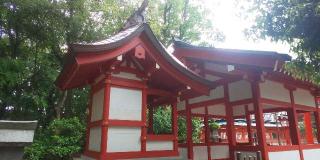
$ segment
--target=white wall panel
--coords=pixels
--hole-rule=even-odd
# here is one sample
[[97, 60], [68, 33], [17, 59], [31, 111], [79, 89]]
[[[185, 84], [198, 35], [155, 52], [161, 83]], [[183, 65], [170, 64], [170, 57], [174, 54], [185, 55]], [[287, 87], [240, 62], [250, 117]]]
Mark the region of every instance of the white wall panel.
[[92, 103], [92, 107], [91, 122], [95, 121], [102, 120], [103, 111], [104, 101], [104, 88], [101, 89], [95, 93], [93, 94]]
[[248, 98], [252, 98], [252, 95], [251, 86], [249, 82], [244, 80], [240, 80], [242, 81], [239, 81], [228, 84], [229, 88], [229, 99], [231, 102], [239, 100], [248, 99]]
[[286, 89], [282, 83], [275, 82], [273, 81], [267, 80], [264, 82], [259, 84], [260, 87], [261, 97], [264, 98], [281, 101], [286, 102], [291, 102], [290, 99], [290, 95], [289, 90]]
[[146, 144], [146, 150], [149, 151], [154, 151], [169, 150], [173, 150], [173, 141], [147, 141]]
[[196, 114], [205, 114], [205, 107], [199, 107], [191, 109], [191, 113]]
[[140, 81], [142, 80], [135, 75], [135, 74], [125, 72], [121, 72], [117, 74], [112, 74], [113, 77], [117, 77], [127, 79]]
[[90, 129], [89, 144], [89, 150], [94, 151], [100, 152], [101, 140], [101, 128], [99, 127], [95, 127]]
[[234, 106], [233, 109], [233, 115], [236, 116], [240, 116], [245, 115], [246, 111], [245, 108], [246, 107], [242, 105], [240, 106]]
[[215, 99], [223, 98], [224, 96], [224, 91], [223, 86], [220, 86], [214, 89], [210, 90], [210, 95], [208, 96], [205, 95], [189, 99], [189, 103], [192, 104], [200, 102], [202, 102]]
[[224, 65], [210, 62], [209, 63], [205, 63], [204, 66], [204, 68], [208, 70], [221, 72], [225, 73], [229, 72], [228, 71], [227, 65]]
[[315, 102], [314, 96], [310, 93], [310, 91], [303, 89], [298, 88], [298, 89], [293, 92], [294, 98], [296, 104], [304, 105], [314, 107], [316, 107]]
[[300, 158], [299, 151], [297, 150], [293, 150], [295, 151], [287, 151], [275, 152], [271, 152], [267, 153], [269, 154], [269, 160], [300, 160]]
[[194, 160], [204, 160], [208, 159], [208, 152], [207, 152], [208, 150], [206, 146], [194, 146], [193, 148]]
[[320, 149], [310, 149], [306, 150], [303, 150], [304, 160], [319, 160], [320, 158]]
[[218, 105], [214, 105], [208, 106], [208, 114], [213, 115], [227, 116], [226, 115], [226, 109], [224, 104], [216, 104]]
[[216, 146], [211, 146], [210, 149], [211, 159], [228, 159], [229, 157], [229, 146], [227, 145], [216, 145], [218, 146], [214, 145]]
[[140, 151], [141, 149], [141, 128], [137, 127], [110, 127], [108, 130], [107, 152], [121, 152]]
[[109, 119], [126, 120], [141, 120], [142, 104], [142, 92], [141, 90], [137, 90], [127, 89], [123, 88], [111, 87], [110, 96], [110, 102]]
[[177, 103], [177, 110], [179, 111], [187, 109], [186, 108], [186, 101], [184, 100], [185, 101], [181, 101]]

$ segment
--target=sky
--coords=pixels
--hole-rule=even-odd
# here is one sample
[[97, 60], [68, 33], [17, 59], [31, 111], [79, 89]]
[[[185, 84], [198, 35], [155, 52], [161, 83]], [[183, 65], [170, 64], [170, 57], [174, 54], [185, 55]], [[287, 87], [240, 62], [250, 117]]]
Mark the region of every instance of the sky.
[[254, 22], [253, 19], [254, 15], [253, 14], [250, 20], [250, 17], [246, 19], [238, 15], [241, 12], [245, 12], [238, 6], [242, 5], [246, 6], [245, 0], [242, 0], [243, 2], [237, 5], [236, 5], [234, 0], [203, 0], [205, 4], [210, 11], [209, 19], [211, 20], [214, 26], [221, 31], [222, 31], [225, 36], [225, 41], [221, 42], [215, 43], [215, 47], [220, 48], [242, 49], [253, 50], [276, 51], [276, 52], [290, 54], [291, 56], [295, 56], [290, 53], [290, 48], [288, 44], [283, 43], [279, 42], [277, 43], [270, 40], [260, 40], [256, 41], [248, 39], [243, 32], [247, 28], [251, 26]]

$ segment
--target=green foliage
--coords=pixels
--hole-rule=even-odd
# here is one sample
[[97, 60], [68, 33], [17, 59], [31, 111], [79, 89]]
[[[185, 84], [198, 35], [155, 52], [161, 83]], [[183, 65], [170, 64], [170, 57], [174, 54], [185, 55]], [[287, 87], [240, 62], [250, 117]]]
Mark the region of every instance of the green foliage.
[[57, 159], [66, 160], [72, 160], [72, 154], [80, 152], [82, 149], [83, 144], [84, 146], [85, 127], [84, 123], [79, 120], [78, 118], [74, 117], [74, 118], [55, 120], [50, 123], [47, 128], [40, 129], [39, 133], [36, 138], [33, 144], [25, 149], [25, 158], [28, 160], [53, 160]]
[[208, 123], [209, 123], [209, 126], [211, 130], [216, 130], [220, 128], [220, 125], [216, 122], [214, 120], [210, 120]]
[[155, 134], [171, 134], [172, 132], [172, 114], [170, 105], [165, 107], [157, 107], [154, 112], [154, 119], [153, 130]]
[[[214, 28], [211, 22], [206, 16], [209, 12], [206, 8], [195, 1], [191, 0], [150, 0], [148, 10], [147, 17], [152, 29], [161, 42], [167, 47], [172, 43], [172, 37], [178, 38], [184, 41], [191, 42], [199, 44], [212, 45], [212, 41], [216, 40], [220, 41], [224, 40], [224, 35], [220, 32]], [[215, 30], [215, 32], [211, 31]], [[210, 42], [207, 40], [211, 40]]]
[[310, 79], [316, 83], [320, 83], [320, 17], [320, 2], [308, 0], [307, 1], [289, 0], [268, 0], [264, 1], [258, 0], [253, 0], [253, 6], [251, 9], [252, 12], [257, 14], [256, 23], [251, 29], [250, 33], [261, 38], [270, 37], [276, 41], [280, 40], [288, 42], [291, 46], [293, 51], [297, 54], [297, 58], [286, 66], [286, 69], [298, 78], [305, 79]]
[[[53, 121], [58, 118], [64, 118], [77, 117], [82, 120], [86, 120], [87, 114], [87, 106], [88, 88], [73, 89], [67, 92], [58, 90], [54, 84], [56, 78], [62, 69], [64, 61], [64, 56], [68, 53], [67, 45], [72, 43], [85, 41], [89, 42], [103, 39], [117, 32], [134, 10], [140, 4], [142, 0], [109, 0], [103, 1], [81, 0], [1, 0], [0, 6], [0, 119], [21, 120], [39, 120], [39, 127], [34, 145], [27, 150], [29, 159], [43, 158], [45, 155], [49, 158], [58, 158], [79, 151], [80, 143], [75, 144], [69, 148], [58, 148], [65, 144], [61, 140], [71, 143], [71, 139], [64, 139], [60, 137], [60, 132], [53, 132], [51, 126], [58, 126], [59, 120]], [[151, 0], [147, 18], [158, 37], [166, 46], [170, 45], [172, 36], [191, 42], [198, 42], [204, 35], [210, 35], [212, 27], [208, 20], [204, 18], [207, 11], [200, 6], [185, 0], [163, 1]], [[168, 111], [158, 111], [159, 117], [158, 125], [160, 133], [168, 133], [171, 125], [168, 120], [172, 118], [164, 113]], [[162, 21], [164, 13], [167, 15], [166, 22]], [[59, 145], [45, 146], [50, 143], [55, 142]], [[171, 6], [169, 10], [164, 11], [165, 6]], [[57, 152], [57, 156], [52, 152]], [[56, 140], [54, 135], [58, 136]]]

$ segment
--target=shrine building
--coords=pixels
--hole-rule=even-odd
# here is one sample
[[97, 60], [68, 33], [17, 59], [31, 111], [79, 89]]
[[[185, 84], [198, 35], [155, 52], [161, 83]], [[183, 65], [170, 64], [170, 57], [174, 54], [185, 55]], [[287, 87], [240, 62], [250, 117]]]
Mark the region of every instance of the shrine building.
[[[286, 54], [280, 54], [275, 52], [223, 49], [195, 46], [178, 40], [174, 40], [173, 53], [169, 53], [157, 39], [147, 23], [140, 23], [123, 29], [119, 32], [107, 39], [92, 43], [70, 44], [64, 67], [56, 82], [57, 86], [62, 90], [90, 86], [90, 96], [88, 100], [89, 113], [86, 136], [86, 143], [82, 158], [87, 160], [146, 159], [243, 160], [318, 160], [320, 156], [320, 126], [319, 107], [316, 102], [319, 97], [319, 87], [308, 80], [296, 79], [284, 71], [283, 65], [292, 58]], [[153, 134], [153, 112], [156, 107], [171, 106], [172, 123], [171, 134]], [[287, 128], [283, 133], [282, 141], [269, 143], [267, 136], [267, 123], [270, 119], [275, 122], [272, 130]], [[212, 139], [212, 133], [208, 122], [219, 120], [224, 122], [224, 138]], [[202, 140], [195, 142], [192, 138], [193, 131], [192, 118], [200, 118], [204, 130]], [[178, 141], [178, 118], [185, 118], [187, 138], [183, 141]], [[246, 140], [238, 141], [235, 122], [238, 118], [243, 120], [242, 132], [246, 132]], [[275, 118], [266, 119], [271, 113]], [[304, 126], [302, 133], [300, 126]]]

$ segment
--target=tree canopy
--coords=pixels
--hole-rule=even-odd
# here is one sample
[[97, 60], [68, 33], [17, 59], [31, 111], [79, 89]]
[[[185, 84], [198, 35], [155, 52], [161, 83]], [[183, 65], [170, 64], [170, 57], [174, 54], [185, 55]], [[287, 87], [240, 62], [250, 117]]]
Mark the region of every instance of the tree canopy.
[[256, 19], [256, 23], [252, 28], [253, 34], [263, 38], [270, 37], [277, 42], [279, 40], [288, 42], [291, 45], [293, 52], [297, 54], [297, 58], [287, 65], [286, 69], [299, 78], [306, 79], [304, 78], [310, 79], [317, 83], [320, 83], [320, 11], [320, 2], [312, 0], [301, 1], [297, 0], [253, 0], [253, 7], [250, 13], [253, 13], [257, 15]]
[[[51, 138], [41, 141], [37, 137], [53, 136], [52, 126], [59, 125], [61, 131], [64, 126], [59, 123], [69, 123], [81, 128], [72, 118], [77, 116], [83, 128], [87, 115], [87, 98], [88, 88], [82, 88], [65, 91], [60, 91], [54, 84], [56, 78], [62, 69], [64, 58], [68, 51], [68, 45], [72, 43], [81, 42], [89, 42], [104, 39], [117, 32], [122, 26], [126, 20], [140, 4], [142, 0], [107, 0], [103, 1], [81, 0], [4, 0], [0, 2], [0, 119], [21, 120], [39, 120], [39, 126], [34, 147], [40, 148], [45, 144], [45, 140], [53, 142]], [[195, 42], [201, 44], [210, 45], [203, 43], [204, 36], [208, 36], [208, 38], [220, 38], [221, 34], [210, 34], [214, 28], [205, 16], [208, 11], [194, 0], [150, 0], [149, 6], [147, 12], [147, 20], [158, 38], [165, 46], [169, 46], [173, 36], [189, 42]], [[69, 153], [78, 151], [78, 149], [65, 148], [59, 156], [68, 158], [65, 153]], [[31, 148], [27, 152], [30, 158], [36, 150]], [[48, 159], [48, 157], [38, 156], [38, 159]], [[81, 145], [72, 142], [70, 145]]]

